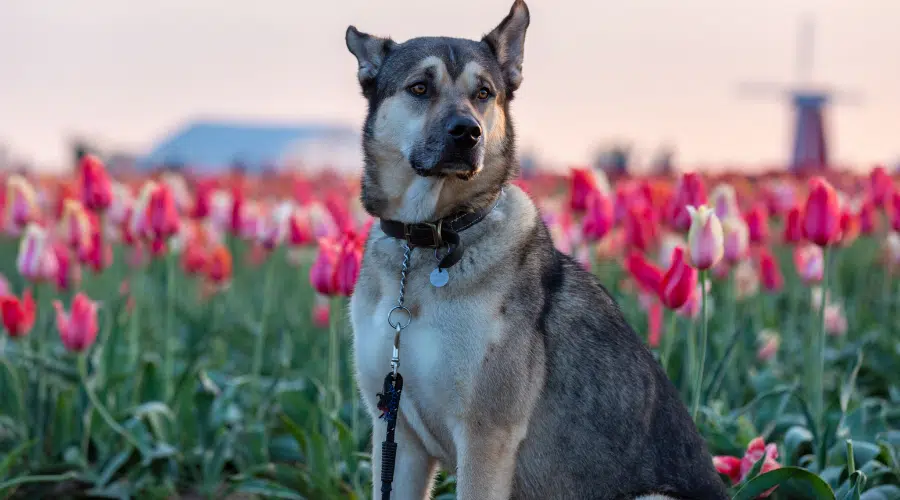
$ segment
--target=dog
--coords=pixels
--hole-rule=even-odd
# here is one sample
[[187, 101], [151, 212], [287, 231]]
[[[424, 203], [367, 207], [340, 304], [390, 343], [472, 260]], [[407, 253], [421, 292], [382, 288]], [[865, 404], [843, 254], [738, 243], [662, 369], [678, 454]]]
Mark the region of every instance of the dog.
[[[518, 172], [510, 104], [521, 83], [525, 35], [531, 18], [525, 2], [517, 0], [501, 23], [479, 41], [444, 37], [419, 37], [401, 43], [348, 28], [345, 43], [358, 62], [358, 80], [369, 108], [363, 129], [362, 205], [380, 222], [371, 228], [350, 306], [355, 377], [373, 421], [373, 496], [379, 498], [382, 458], [377, 447], [387, 437], [381, 398], [385, 376], [390, 370], [396, 331], [390, 324], [410, 322], [399, 336], [399, 370], [404, 380], [396, 423], [396, 460], [391, 499], [416, 500], [428, 498], [438, 466], [455, 473], [460, 500], [553, 499], [727, 499], [706, 447], [671, 382], [596, 277], [556, 249], [533, 201], [510, 182]], [[403, 274], [403, 309], [397, 309]]]

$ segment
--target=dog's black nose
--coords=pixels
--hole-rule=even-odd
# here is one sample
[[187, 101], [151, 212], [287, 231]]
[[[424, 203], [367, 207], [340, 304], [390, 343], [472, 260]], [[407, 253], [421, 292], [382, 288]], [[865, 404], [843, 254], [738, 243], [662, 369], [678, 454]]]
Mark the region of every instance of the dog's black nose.
[[448, 124], [447, 130], [455, 145], [461, 149], [470, 149], [474, 147], [480, 139], [482, 132], [478, 122], [471, 117], [467, 116], [458, 116], [451, 119]]

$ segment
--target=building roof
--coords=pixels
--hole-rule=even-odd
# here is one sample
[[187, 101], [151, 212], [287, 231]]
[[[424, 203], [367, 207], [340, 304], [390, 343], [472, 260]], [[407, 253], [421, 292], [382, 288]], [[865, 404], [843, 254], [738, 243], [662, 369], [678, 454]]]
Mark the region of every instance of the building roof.
[[278, 166], [298, 143], [314, 141], [352, 141], [355, 146], [358, 136], [356, 131], [348, 127], [318, 124], [288, 125], [217, 121], [194, 121], [180, 128], [157, 144], [136, 163], [139, 168], [152, 168], [167, 164], [178, 164], [197, 169], [214, 169], [225, 168], [239, 162], [249, 170], [257, 170], [271, 166]]

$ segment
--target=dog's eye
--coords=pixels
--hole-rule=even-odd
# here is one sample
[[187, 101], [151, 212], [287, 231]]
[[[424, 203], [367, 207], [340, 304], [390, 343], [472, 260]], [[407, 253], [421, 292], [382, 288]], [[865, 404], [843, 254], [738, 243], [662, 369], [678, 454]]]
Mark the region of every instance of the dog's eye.
[[427, 84], [419, 82], [408, 87], [408, 91], [412, 94], [416, 96], [422, 96], [426, 94], [428, 90]]
[[491, 95], [490, 91], [486, 87], [482, 87], [476, 95], [476, 97], [480, 100], [487, 100]]

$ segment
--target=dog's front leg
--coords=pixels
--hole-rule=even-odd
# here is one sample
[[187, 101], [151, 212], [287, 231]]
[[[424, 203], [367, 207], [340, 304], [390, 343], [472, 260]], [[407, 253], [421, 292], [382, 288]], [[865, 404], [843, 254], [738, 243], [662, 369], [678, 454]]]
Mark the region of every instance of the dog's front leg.
[[517, 450], [526, 432], [525, 426], [517, 424], [511, 427], [498, 427], [481, 425], [477, 423], [464, 423], [454, 435], [457, 448], [457, 496], [459, 500], [506, 500], [510, 498], [516, 463]]
[[[437, 463], [434, 458], [430, 457], [419, 439], [411, 430], [401, 411], [398, 416], [395, 437], [397, 448], [395, 471], [392, 485], [391, 500], [421, 500], [429, 498]], [[382, 444], [386, 436], [386, 426], [384, 421], [376, 418], [373, 422], [373, 451], [372, 455], [373, 491], [373, 500], [378, 500], [382, 498], [381, 490], [382, 484], [381, 480]]]

